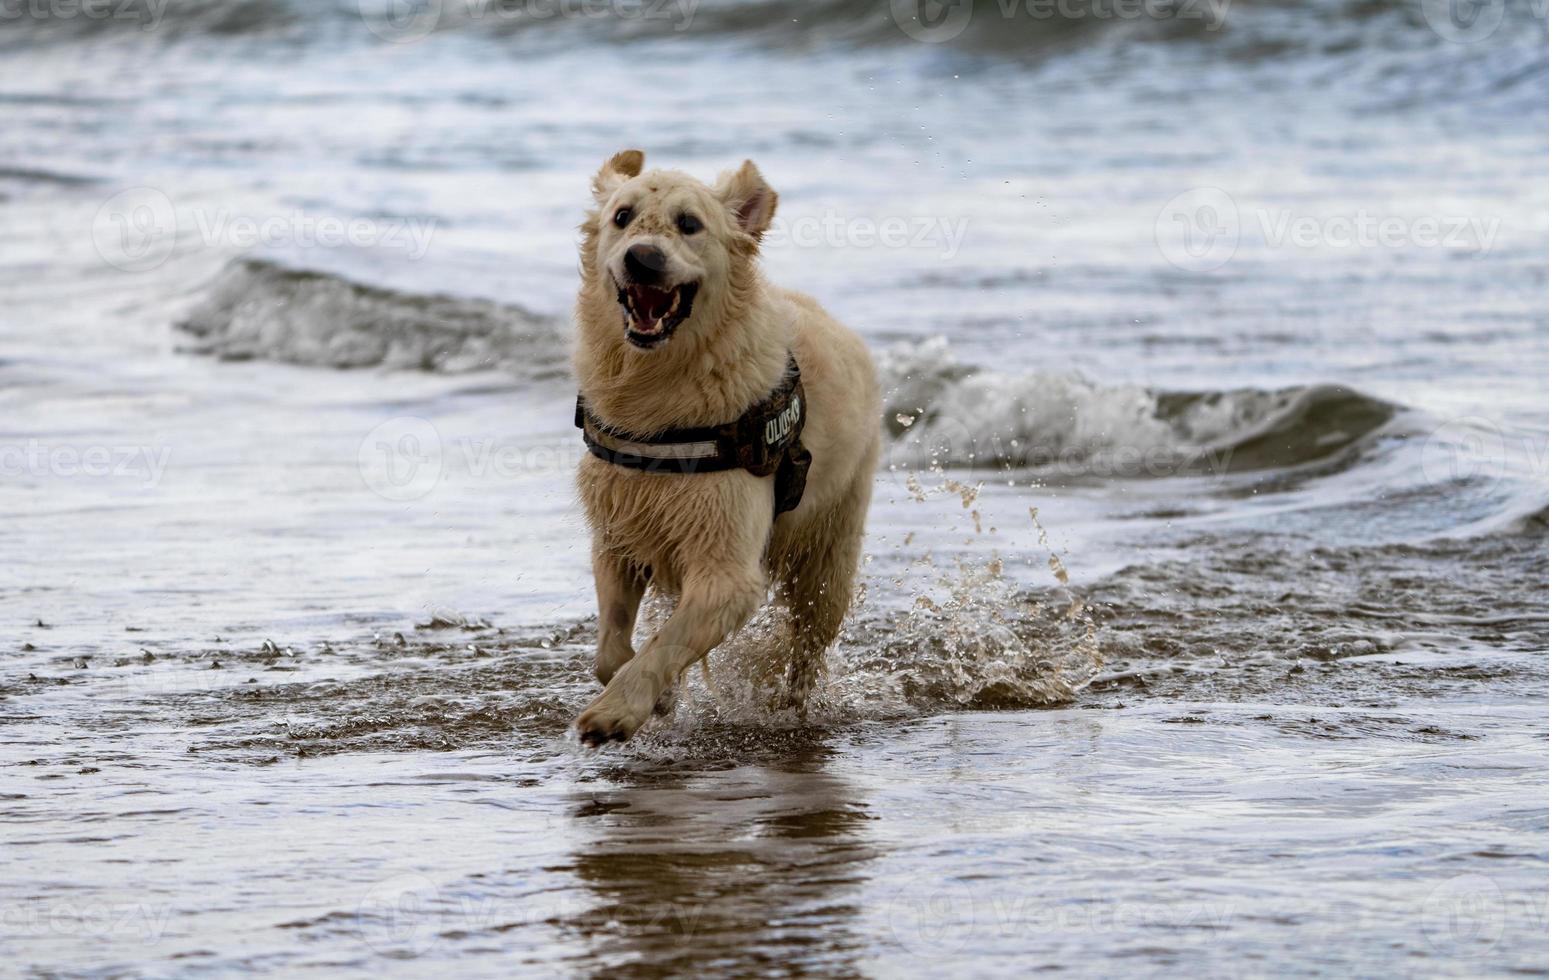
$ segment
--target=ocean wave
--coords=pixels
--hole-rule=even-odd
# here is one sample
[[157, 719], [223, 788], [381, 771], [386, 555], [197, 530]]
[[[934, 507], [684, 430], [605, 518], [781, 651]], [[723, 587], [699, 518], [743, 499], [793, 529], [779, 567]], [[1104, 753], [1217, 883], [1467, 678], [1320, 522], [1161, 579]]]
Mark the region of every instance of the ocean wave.
[[[1169, 393], [1138, 385], [1108, 385], [1074, 374], [1007, 374], [958, 362], [944, 338], [917, 344], [899, 344], [879, 356], [890, 464], [910, 468], [1010, 467], [1115, 477], [1165, 476], [1285, 468], [1329, 458], [1367, 440], [1396, 416], [1399, 407], [1344, 386], [1327, 385]], [[561, 320], [486, 299], [417, 293], [370, 285], [330, 272], [288, 266], [269, 259], [243, 258], [230, 262], [175, 327], [194, 341], [182, 349], [229, 360], [256, 359], [335, 369], [375, 368], [453, 373], [502, 368], [530, 380], [568, 378], [568, 339]]]
[[[1435, 52], [1447, 63], [1485, 64], [1482, 49], [1498, 50], [1528, 39], [1543, 40], [1549, 29], [1531, 0], [1510, 0], [1488, 5], [1467, 23], [1460, 23], [1443, 0], [1173, 0], [1152, 0], [1144, 4], [1097, 0], [830, 0], [810, 0], [796, 9], [780, 0], [631, 0], [608, 7], [609, 16], [560, 15], [566, 8], [552, 0], [438, 0], [434, 29], [508, 36], [571, 38], [570, 26], [613, 41], [728, 38], [769, 48], [802, 51], [832, 47], [856, 48], [904, 45], [968, 56], [1037, 63], [1062, 51], [1098, 47], [1122, 51], [1132, 44], [1200, 45], [1212, 55], [1250, 63], [1299, 55], [1340, 58], [1349, 53], [1378, 67], [1374, 80], [1418, 51]], [[1500, 76], [1509, 77], [1516, 69], [1504, 65]]]
[[1397, 406], [1340, 385], [1308, 385], [1275, 390], [1243, 389], [1200, 392], [1161, 392], [1139, 385], [1105, 385], [1077, 375], [1044, 373], [1013, 375], [958, 364], [945, 340], [938, 338], [921, 344], [896, 346], [880, 358], [885, 400], [884, 422], [893, 438], [888, 461], [895, 466], [1032, 468], [1080, 474], [1141, 477], [1234, 472], [1294, 466], [1326, 459], [1366, 440], [1396, 416]]
[[[413, 5], [391, 0], [117, 0], [33, 14], [29, 7], [19, 16], [0, 18], [0, 44], [82, 40], [108, 35], [141, 35], [150, 39], [269, 37], [300, 42], [353, 36], [362, 42], [417, 40], [432, 33], [464, 32], [495, 37], [540, 36], [572, 37], [574, 28], [595, 37], [620, 41], [657, 37], [727, 38], [752, 40], [770, 47], [807, 47], [816, 44], [856, 45], [910, 41], [915, 24], [907, 4], [876, 3], [871, 0], [812, 0], [794, 14], [790, 5], [773, 0], [624, 0], [609, 6], [557, 0], [431, 0]], [[1101, 29], [1104, 19], [1078, 11], [1076, 17], [1053, 9], [1033, 17], [1024, 2], [956, 0], [945, 5], [949, 31], [960, 22], [963, 47], [1006, 48], [1044, 39], [1053, 40]], [[1182, 9], [1199, 0], [1159, 0], [1158, 20], [1171, 20], [1174, 7]], [[1194, 19], [1186, 15], [1175, 18], [1182, 24]]]
[[1512, 532], [1520, 535], [1538, 537], [1549, 536], [1549, 504], [1545, 504], [1533, 510], [1514, 519], [1509, 527]]
[[0, 47], [86, 40], [108, 36], [139, 36], [155, 41], [188, 37], [245, 37], [288, 34], [299, 39], [306, 37], [318, 22], [318, 13], [333, 18], [346, 7], [341, 3], [336, 9], [326, 4], [300, 4], [287, 0], [113, 0], [86, 1], [69, 5], [12, 4], [13, 15], [0, 18]]
[[89, 186], [99, 181], [96, 177], [42, 168], [9, 166], [0, 166], [0, 188], [11, 186], [23, 188], [43, 187], [54, 188], [68, 188]]
[[514, 368], [529, 379], [564, 373], [568, 347], [560, 322], [516, 307], [483, 299], [412, 293], [367, 285], [325, 272], [288, 267], [266, 259], [242, 258], [229, 263], [175, 328], [195, 339], [185, 350], [231, 360], [259, 359], [338, 369], [371, 367], [456, 373], [495, 368]]
[[[429, 0], [415, 5], [391, 0], [119, 0], [81, 12], [0, 17], [0, 50], [75, 43], [194, 45], [202, 58], [206, 47], [238, 42], [263, 58], [271, 47], [351, 49], [455, 36], [500, 48], [521, 48], [523, 56], [613, 45], [728, 45], [799, 56], [815, 52], [886, 51], [889, 57], [949, 62], [952, 72], [1012, 64], [1036, 70], [1052, 60], [1087, 53], [1093, 57], [1063, 77], [1090, 77], [1129, 72], [1143, 58], [1148, 79], [1202, 71], [1200, 89], [1216, 89], [1225, 79], [1214, 72], [1231, 65], [1230, 89], [1286, 86], [1322, 90], [1338, 87], [1337, 99], [1370, 112], [1457, 103], [1513, 121], [1541, 108], [1540, 85], [1549, 67], [1541, 52], [1549, 34], [1549, 19], [1538, 16], [1532, 0], [1485, 4], [1467, 24], [1456, 23], [1445, 0], [1370, 0], [1352, 5], [1331, 0], [1156, 0], [1140, 5], [1104, 0], [1063, 0], [1058, 4], [1020, 0], [812, 0], [796, 9], [772, 0], [621, 0], [601, 7], [562, 0]], [[1142, 99], [1179, 97], [1175, 91], [1144, 86], [1135, 92]]]
[[1441, 45], [1447, 30], [1475, 30], [1502, 38], [1546, 29], [1530, 0], [1512, 0], [1483, 11], [1480, 25], [1433, 24], [1448, 11], [1434, 0], [1370, 0], [1353, 4], [1327, 0], [1310, 4], [1276, 0], [1156, 0], [1143, 6], [1104, 0], [1065, 0], [1058, 4], [1017, 0], [811, 0], [796, 9], [778, 0], [632, 0], [603, 7], [549, 0], [432, 0], [415, 6], [385, 0], [164, 0], [160, 3], [122, 1], [89, 5], [48, 16], [18, 16], [0, 20], [0, 40], [29, 41], [137, 33], [154, 38], [271, 36], [305, 42], [317, 39], [414, 40], [433, 32], [465, 32], [495, 36], [572, 36], [571, 28], [620, 42], [644, 38], [741, 39], [771, 47], [864, 46], [925, 42], [944, 50], [1034, 59], [1055, 48], [1099, 41], [1207, 41], [1243, 57], [1281, 56], [1296, 51], [1343, 51], [1355, 46], [1388, 49], [1404, 39]]
[[[1511, 495], [1492, 512], [1480, 519], [1456, 529], [1448, 537], [1461, 540], [1486, 539], [1535, 541], [1549, 537], [1549, 503], [1544, 500], [1540, 488], [1519, 490]], [[1494, 482], [1486, 475], [1485, 485]]]

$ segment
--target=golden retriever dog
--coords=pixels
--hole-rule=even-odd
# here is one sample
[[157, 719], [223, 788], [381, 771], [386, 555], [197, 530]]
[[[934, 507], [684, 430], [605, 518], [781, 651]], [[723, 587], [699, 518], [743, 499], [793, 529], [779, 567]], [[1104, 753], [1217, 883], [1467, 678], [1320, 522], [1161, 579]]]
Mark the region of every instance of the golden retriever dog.
[[[805, 394], [805, 421], [799, 440], [812, 456], [798, 507], [776, 515], [775, 478], [740, 469], [686, 473], [637, 470], [588, 453], [578, 469], [578, 489], [592, 534], [592, 559], [599, 610], [595, 673], [605, 688], [575, 721], [585, 745], [630, 738], [684, 672], [740, 627], [773, 594], [790, 611], [794, 647], [785, 678], [784, 704], [801, 706], [850, 605], [872, 482], [880, 449], [880, 394], [874, 366], [861, 338], [828, 315], [813, 298], [768, 283], [759, 266], [759, 243], [775, 212], [777, 196], [750, 160], [709, 186], [681, 171], [643, 170], [644, 153], [625, 149], [606, 162], [593, 180], [594, 208], [582, 228], [575, 365], [582, 403], [601, 427], [645, 439], [668, 430], [717, 426], [736, 421], [779, 389], [794, 358]], [[675, 599], [672, 614], [637, 654], [632, 641], [638, 610], [648, 583]]]

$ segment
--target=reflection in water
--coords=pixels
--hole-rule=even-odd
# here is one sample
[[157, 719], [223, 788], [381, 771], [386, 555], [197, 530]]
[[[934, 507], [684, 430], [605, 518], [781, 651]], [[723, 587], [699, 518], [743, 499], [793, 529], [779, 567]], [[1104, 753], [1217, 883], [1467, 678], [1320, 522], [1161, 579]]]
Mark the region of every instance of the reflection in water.
[[764, 972], [798, 957], [804, 967], [827, 975], [853, 976], [867, 941], [852, 927], [859, 911], [857, 895], [875, 851], [863, 830], [871, 817], [856, 788], [825, 770], [830, 750], [813, 743], [775, 762], [712, 772], [655, 769], [611, 771], [609, 788], [575, 794], [572, 818], [581, 838], [569, 869], [596, 895], [594, 908], [555, 924], [590, 943], [598, 976]]

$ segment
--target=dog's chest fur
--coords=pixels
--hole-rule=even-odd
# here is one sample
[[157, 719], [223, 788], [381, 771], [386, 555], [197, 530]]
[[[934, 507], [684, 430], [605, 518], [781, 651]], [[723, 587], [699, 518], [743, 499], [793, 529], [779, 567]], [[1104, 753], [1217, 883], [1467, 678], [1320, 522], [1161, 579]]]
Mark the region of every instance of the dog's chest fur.
[[581, 461], [576, 483], [587, 518], [602, 547], [642, 568], [650, 567], [654, 583], [669, 591], [677, 591], [683, 554], [691, 554], [699, 561], [733, 561], [738, 554], [746, 554], [750, 529], [761, 527], [767, 536], [768, 521], [758, 521], [757, 513], [773, 514], [772, 480], [756, 478], [742, 469], [700, 474], [652, 473], [621, 467], [589, 455]]

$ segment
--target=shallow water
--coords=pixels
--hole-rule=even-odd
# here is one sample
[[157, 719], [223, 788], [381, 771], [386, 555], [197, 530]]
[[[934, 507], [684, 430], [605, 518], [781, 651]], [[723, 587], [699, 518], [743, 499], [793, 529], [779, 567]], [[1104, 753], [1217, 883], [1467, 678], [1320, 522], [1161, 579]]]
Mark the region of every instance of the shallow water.
[[[1543, 926], [1542, 850], [1527, 843], [1544, 818], [1541, 746], [1519, 733], [1532, 711], [1471, 703], [1366, 714], [1316, 708], [1324, 723], [1379, 732], [1329, 740], [1297, 728], [1313, 711], [1237, 703], [1009, 714], [975, 713], [786, 735], [714, 729], [663, 741], [629, 761], [564, 756], [537, 762], [501, 749], [400, 753], [365, 752], [256, 767], [147, 752], [89, 778], [65, 777], [48, 789], [49, 807], [9, 800], [14, 880], [39, 889], [12, 928], [36, 960], [79, 969], [158, 964], [157, 970], [359, 968], [412, 974], [442, 963], [492, 976], [523, 965], [567, 972], [656, 974], [683, 970], [933, 974], [956, 960], [976, 975], [1091, 966], [1240, 973], [1267, 970], [1456, 973], [1537, 968]], [[49, 856], [86, 847], [96, 852], [89, 884], [43, 887], [57, 871]], [[61, 802], [76, 814], [68, 830], [47, 816]]]
[[[1526, 7], [1477, 44], [1448, 43], [1413, 6], [1234, 5], [1220, 33], [1170, 21], [1005, 23], [985, 4], [951, 43], [915, 44], [886, 13], [833, 1], [787, 19], [756, 3], [702, 4], [683, 33], [648, 20], [542, 23], [448, 14], [428, 38], [392, 45], [366, 28], [354, 6], [256, 2], [172, 4], [154, 26], [20, 18], [1, 25], [0, 472], [0, 947], [20, 974], [383, 973], [745, 974], [1302, 973], [1541, 974], [1549, 949], [1549, 787], [1545, 787], [1549, 534], [1549, 404], [1545, 400], [1542, 19]], [[885, 376], [888, 442], [868, 532], [864, 592], [806, 720], [766, 711], [762, 679], [782, 652], [781, 622], [762, 618], [686, 682], [675, 711], [626, 746], [584, 753], [566, 731], [589, 697], [593, 613], [585, 537], [569, 480], [578, 455], [565, 370], [576, 227], [591, 171], [624, 144], [704, 176], [750, 154], [778, 188], [786, 224], [765, 248], [772, 276], [811, 291], [868, 338]], [[1364, 213], [1399, 223], [1389, 244], [1340, 245], [1340, 228]], [[1237, 231], [1223, 240], [1180, 236], [1203, 202]], [[319, 244], [320, 222], [361, 219], [358, 241]], [[1425, 221], [1454, 225], [1457, 241], [1424, 245]], [[273, 233], [256, 246], [242, 236], [249, 217]], [[1311, 221], [1309, 245], [1275, 229]]]

